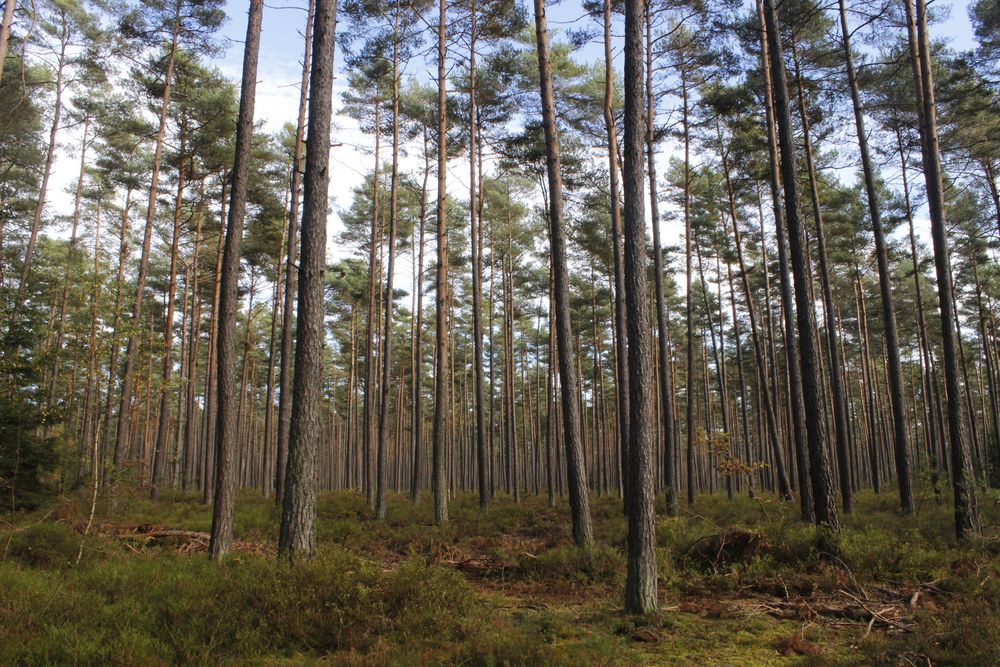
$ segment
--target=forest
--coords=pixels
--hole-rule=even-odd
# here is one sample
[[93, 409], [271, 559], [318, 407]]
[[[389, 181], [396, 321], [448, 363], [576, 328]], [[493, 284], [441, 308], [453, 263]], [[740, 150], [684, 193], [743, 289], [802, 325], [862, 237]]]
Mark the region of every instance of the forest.
[[1000, 4], [995, 0], [549, 0], [206, 0], [0, 0], [0, 665], [320, 664], [341, 665], [997, 665], [1000, 652]]

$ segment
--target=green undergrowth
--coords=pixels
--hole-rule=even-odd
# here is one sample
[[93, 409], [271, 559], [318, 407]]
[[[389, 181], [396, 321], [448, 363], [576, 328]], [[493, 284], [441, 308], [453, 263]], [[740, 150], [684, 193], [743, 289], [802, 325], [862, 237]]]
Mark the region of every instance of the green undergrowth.
[[[236, 521], [237, 551], [220, 563], [209, 563], [199, 541], [155, 541], [121, 536], [164, 528], [201, 532], [210, 530], [211, 510], [191, 494], [168, 494], [157, 503], [121, 490], [99, 502], [93, 533], [85, 540], [81, 563], [75, 565], [89, 508], [83, 495], [60, 498], [33, 512], [13, 517], [13, 529], [0, 529], [0, 664], [452, 664], [475, 665], [685, 664], [742, 665], [994, 664], [1000, 633], [1000, 508], [994, 495], [981, 496], [985, 537], [969, 544], [954, 543], [950, 509], [923, 496], [914, 516], [901, 515], [892, 495], [859, 494], [854, 514], [842, 517], [843, 531], [835, 537], [800, 521], [796, 505], [771, 499], [706, 495], [674, 517], [658, 512], [657, 549], [661, 611], [647, 619], [625, 616], [620, 610], [625, 578], [626, 523], [619, 498], [592, 498], [595, 545], [584, 550], [573, 545], [566, 502], [549, 507], [544, 498], [529, 498], [519, 504], [500, 497], [481, 511], [476, 496], [461, 493], [451, 502], [449, 523], [436, 527], [428, 494], [415, 505], [402, 495], [392, 497], [386, 522], [373, 521], [362, 495], [343, 492], [321, 494], [318, 510], [316, 558], [293, 565], [273, 559], [279, 513], [272, 500], [250, 493], [239, 494]], [[924, 593], [907, 618], [907, 632], [866, 631], [865, 623], [828, 623], [761, 612], [767, 605], [865, 595], [869, 592]]]

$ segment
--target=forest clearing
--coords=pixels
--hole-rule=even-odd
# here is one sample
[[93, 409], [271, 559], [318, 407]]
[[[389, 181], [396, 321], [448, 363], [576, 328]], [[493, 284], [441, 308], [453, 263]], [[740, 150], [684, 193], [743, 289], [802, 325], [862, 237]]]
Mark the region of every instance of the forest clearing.
[[1000, 2], [992, 0], [339, 0], [0, 0], [0, 665], [127, 664], [783, 665], [992, 666], [1000, 662]]

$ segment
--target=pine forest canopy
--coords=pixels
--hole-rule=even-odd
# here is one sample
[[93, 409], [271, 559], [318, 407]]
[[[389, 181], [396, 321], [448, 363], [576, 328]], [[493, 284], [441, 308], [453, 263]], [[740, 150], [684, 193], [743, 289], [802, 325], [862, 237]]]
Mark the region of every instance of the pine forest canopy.
[[575, 544], [594, 546], [590, 496], [619, 496], [628, 520], [625, 610], [643, 615], [657, 609], [656, 517], [693, 511], [703, 493], [775, 497], [835, 539], [859, 492], [891, 495], [903, 516], [915, 512], [917, 488], [953, 504], [955, 538], [966, 543], [982, 534], [981, 502], [1000, 486], [1000, 11], [991, 0], [928, 6], [925, 1], [634, 0], [572, 3], [458, 0], [298, 0], [275, 7], [213, 0], [4, 0], [0, 70], [0, 488], [12, 512], [40, 506], [56, 495], [84, 489], [94, 503], [123, 489], [191, 495], [212, 506], [211, 558], [220, 559], [233, 549], [238, 490], [255, 490], [280, 507], [279, 557], [300, 564], [315, 552], [318, 492], [357, 490], [380, 522], [395, 494], [432, 494], [436, 524], [449, 521], [449, 500], [469, 491], [484, 511], [497, 496], [544, 496], [552, 507], [567, 497]]

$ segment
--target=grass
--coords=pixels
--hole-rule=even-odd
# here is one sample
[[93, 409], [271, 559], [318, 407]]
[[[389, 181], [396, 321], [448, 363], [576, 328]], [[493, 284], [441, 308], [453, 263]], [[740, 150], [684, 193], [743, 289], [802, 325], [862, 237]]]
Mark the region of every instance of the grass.
[[987, 536], [971, 545], [954, 544], [949, 508], [924, 499], [914, 517], [899, 514], [892, 495], [859, 494], [856, 509], [836, 541], [798, 520], [795, 506], [770, 500], [705, 496], [678, 517], [659, 517], [657, 534], [661, 611], [647, 619], [623, 615], [626, 524], [617, 498], [593, 498], [596, 546], [584, 551], [572, 545], [566, 503], [550, 509], [541, 497], [518, 504], [499, 498], [483, 512], [472, 495], [454, 498], [447, 526], [433, 526], [430, 498], [412, 506], [403, 496], [392, 497], [386, 522], [374, 522], [361, 496], [340, 492], [321, 495], [318, 511], [318, 552], [312, 561], [294, 566], [273, 559], [278, 513], [272, 502], [249, 492], [240, 495], [235, 530], [241, 549], [221, 563], [209, 563], [198, 538], [147, 540], [150, 527], [207, 532], [211, 511], [191, 496], [172, 494], [153, 504], [137, 494], [101, 499], [95, 533], [85, 540], [81, 564], [75, 564], [87, 511], [83, 496], [58, 498], [41, 510], [15, 517], [14, 527], [0, 532], [0, 664], [199, 664], [299, 664], [628, 665], [633, 664], [780, 665], [995, 664], [1000, 637], [1000, 505], [994, 495], [982, 497]]

